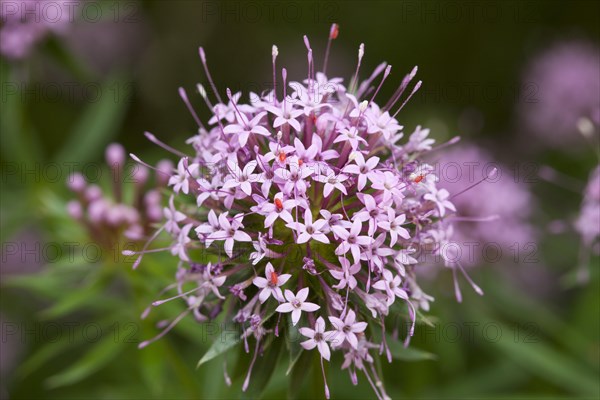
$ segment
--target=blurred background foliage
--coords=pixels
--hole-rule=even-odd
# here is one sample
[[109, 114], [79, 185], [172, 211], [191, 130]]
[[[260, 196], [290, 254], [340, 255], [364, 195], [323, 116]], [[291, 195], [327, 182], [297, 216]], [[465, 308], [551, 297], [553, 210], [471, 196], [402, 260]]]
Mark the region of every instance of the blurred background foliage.
[[[191, 93], [198, 82], [206, 83], [197, 52], [198, 45], [204, 46], [217, 88], [258, 92], [268, 88], [271, 77], [271, 44], [279, 45], [278, 65], [287, 67], [292, 78], [302, 79], [306, 62], [302, 35], [307, 33], [317, 56], [323, 53], [330, 24], [337, 21], [341, 28], [330, 58], [329, 74], [347, 77], [353, 73], [358, 45], [365, 42], [364, 76], [383, 60], [392, 64], [396, 81], [417, 64], [424, 86], [398, 118], [408, 132], [420, 124], [432, 129], [432, 136], [441, 142], [459, 134], [465, 141], [482, 145], [506, 166], [534, 165], [531, 187], [537, 200], [531, 221], [539, 233], [534, 262], [484, 262], [471, 272], [487, 294], [482, 298], [468, 293], [462, 305], [455, 302], [449, 272], [429, 281], [429, 292], [438, 294], [430, 315], [436, 326], [420, 325], [412, 344], [425, 352], [412, 356], [402, 351], [392, 365], [383, 362], [387, 392], [394, 398], [547, 398], [598, 398], [600, 363], [599, 283], [597, 255], [590, 259], [591, 278], [585, 286], [568, 283], [579, 262], [579, 238], [571, 232], [549, 235], [547, 227], [552, 221], [573, 219], [578, 213], [589, 171], [596, 165], [598, 150], [583, 141], [553, 149], [524, 133], [517, 116], [522, 103], [535, 98], [536, 92], [522, 80], [524, 68], [534, 56], [557, 41], [582, 40], [598, 46], [600, 35], [600, 5], [594, 1], [289, 1], [93, 1], [102, 17], [75, 12], [76, 20], [65, 34], [48, 37], [24, 60], [1, 59], [1, 161], [2, 285], [0, 312], [2, 327], [0, 386], [2, 398], [240, 398], [240, 377], [229, 388], [224, 384], [222, 356], [196, 369], [196, 364], [211, 345], [205, 328], [186, 317], [170, 335], [141, 351], [136, 344], [154, 336], [160, 318], [174, 318], [183, 308], [171, 302], [143, 321], [138, 316], [173, 279], [175, 267], [170, 256], [147, 256], [136, 272], [118, 251], [106, 252], [97, 260], [77, 247], [70, 258], [65, 243], [89, 243], [85, 232], [66, 215], [65, 204], [72, 196], [66, 188], [67, 166], [101, 165], [105, 146], [114, 140], [153, 164], [166, 154], [145, 140], [143, 132], [148, 130], [174, 147], [183, 148], [185, 139], [194, 133], [194, 122], [176, 92], [181, 85]], [[328, 370], [333, 398], [369, 398], [373, 395], [363, 379], [355, 389], [336, 358]], [[294, 396], [305, 398], [322, 397], [320, 371], [306, 368], [305, 383]], [[276, 399], [288, 395], [288, 377], [278, 368], [261, 396]], [[537, 170], [546, 164], [566, 175], [575, 192], [537, 178]], [[209, 115], [198, 95], [190, 97], [204, 119]], [[226, 354], [230, 373], [234, 377], [236, 350]], [[380, 96], [387, 99], [395, 88], [386, 84]], [[108, 185], [107, 168], [98, 183]], [[48, 168], [57, 162], [60, 176]], [[93, 175], [99, 167], [86, 170]]]

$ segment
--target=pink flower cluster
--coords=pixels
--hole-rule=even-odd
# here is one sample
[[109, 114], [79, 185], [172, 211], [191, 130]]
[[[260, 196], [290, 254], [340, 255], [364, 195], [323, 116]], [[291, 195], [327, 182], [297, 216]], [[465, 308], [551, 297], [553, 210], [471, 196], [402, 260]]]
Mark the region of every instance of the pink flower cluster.
[[[342, 368], [348, 369], [353, 383], [357, 383], [357, 371], [362, 371], [380, 399], [387, 397], [373, 364], [373, 351], [391, 358], [386, 341], [386, 322], [393, 330], [395, 321], [386, 321], [387, 316], [403, 314], [412, 322], [405, 343], [413, 332], [417, 309], [428, 310], [432, 297], [424, 293], [415, 279], [419, 253], [426, 251], [441, 253], [451, 227], [446, 219], [455, 211], [447, 191], [438, 188], [432, 166], [419, 162], [420, 157], [433, 149], [434, 140], [429, 137], [429, 130], [418, 127], [405, 139], [403, 127], [395, 117], [420, 86], [420, 81], [409, 90], [417, 68], [404, 77], [394, 95], [382, 107], [374, 102], [381, 87], [390, 75], [391, 66], [382, 62], [366, 80], [358, 80], [365, 47], [360, 44], [356, 71], [346, 87], [342, 78], [327, 78], [326, 71], [330, 46], [338, 31], [335, 23], [331, 30], [322, 72], [315, 72], [315, 60], [308, 38], [303, 38], [308, 52], [307, 78], [300, 82], [289, 82], [285, 67], [279, 75], [276, 65], [278, 49], [272, 46], [273, 88], [260, 95], [250, 92], [249, 101], [227, 89], [224, 101], [213, 84], [202, 47], [199, 54], [217, 103], [201, 85], [197, 87], [212, 115], [206, 126], [194, 111], [183, 88], [179, 92], [198, 125], [198, 133], [187, 141], [192, 147], [188, 154], [179, 153], [149, 134], [150, 139], [181, 157], [169, 181], [172, 192], [163, 229], [173, 237], [171, 252], [178, 260], [176, 298], [184, 298], [188, 306], [184, 314], [192, 312], [198, 321], [208, 321], [220, 313], [227, 298], [235, 298], [233, 320], [241, 324], [243, 339], [253, 335], [257, 342], [254, 358], [261, 351], [265, 336], [296, 326], [306, 339], [301, 346], [307, 350], [317, 349], [322, 359], [329, 360], [332, 350], [345, 354]], [[250, 367], [243, 389], [247, 389], [252, 371]], [[288, 314], [290, 326], [283, 322]]]
[[22, 59], [28, 56], [36, 44], [52, 33], [61, 34], [66, 31], [70, 22], [69, 11], [76, 3], [65, 0], [57, 0], [50, 2], [39, 0], [22, 0], [16, 1], [0, 0], [0, 17], [2, 24], [0, 31], [0, 54], [11, 59]]
[[161, 194], [159, 189], [167, 185], [165, 174], [169, 174], [173, 167], [173, 163], [167, 159], [158, 163], [157, 167], [163, 174], [158, 174], [157, 187], [153, 189], [147, 189], [146, 185], [149, 178], [149, 171], [147, 167], [137, 164], [129, 171], [125, 170], [126, 152], [120, 144], [114, 143], [108, 146], [105, 154], [106, 162], [110, 167], [109, 182], [112, 195], [105, 192], [100, 184], [87, 182], [85, 177], [80, 173], [75, 173], [69, 176], [67, 184], [70, 190], [77, 194], [77, 200], [70, 201], [67, 205], [67, 210], [70, 216], [79, 221], [84, 225], [91, 237], [106, 248], [113, 248], [122, 237], [131, 241], [138, 242], [145, 240], [154, 230], [152, 224], [162, 220], [163, 214]]
[[[482, 249], [489, 245], [499, 246], [507, 250], [512, 246], [525, 247], [535, 239], [536, 235], [529, 221], [535, 206], [534, 199], [526, 183], [527, 177], [519, 176], [509, 168], [494, 161], [493, 156], [482, 147], [470, 145], [458, 145], [445, 151], [438, 161], [438, 170], [442, 171], [438, 185], [454, 195], [453, 201], [461, 217], [454, 218], [454, 241], [462, 246], [460, 257], [464, 265], [474, 266], [482, 261]], [[477, 184], [480, 180], [485, 178], [495, 166], [499, 171], [492, 177], [488, 177], [486, 184]], [[467, 192], [463, 191], [470, 188]]]
[[527, 66], [523, 75], [523, 87], [526, 88], [528, 97], [519, 102], [519, 115], [524, 128], [540, 139], [539, 143], [556, 147], [581, 143], [585, 143], [578, 132], [578, 125], [583, 124], [600, 124], [600, 53], [598, 46], [590, 42], [573, 40], [556, 43], [536, 56]]

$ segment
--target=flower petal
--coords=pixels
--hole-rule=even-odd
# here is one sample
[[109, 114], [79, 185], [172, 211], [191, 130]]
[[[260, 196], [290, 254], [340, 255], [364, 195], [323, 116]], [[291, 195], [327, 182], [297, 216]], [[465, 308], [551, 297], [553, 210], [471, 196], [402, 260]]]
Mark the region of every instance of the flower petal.
[[286, 313], [296, 310], [291, 304], [292, 303], [283, 303], [278, 306], [275, 311], [278, 312], [282, 313]]
[[293, 325], [295, 326], [298, 322], [301, 316], [301, 310], [297, 308], [294, 308], [291, 315]]
[[320, 306], [314, 303], [307, 302], [303, 302], [301, 306], [301, 310], [309, 312], [313, 312], [321, 308], [320, 307]]
[[296, 297], [300, 302], [304, 302], [307, 298], [309, 293], [309, 288], [307, 287], [300, 289], [297, 294]]

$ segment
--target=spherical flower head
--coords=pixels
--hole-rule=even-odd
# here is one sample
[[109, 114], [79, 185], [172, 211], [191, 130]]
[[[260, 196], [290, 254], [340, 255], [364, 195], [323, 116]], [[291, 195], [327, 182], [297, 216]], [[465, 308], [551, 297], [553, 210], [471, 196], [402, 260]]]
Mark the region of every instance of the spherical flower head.
[[525, 92], [519, 102], [519, 114], [525, 129], [541, 140], [536, 142], [557, 146], [568, 144], [585, 143], [578, 131], [577, 126], [582, 118], [589, 119], [599, 125], [600, 119], [600, 51], [596, 45], [583, 41], [568, 41], [557, 43], [534, 57], [524, 72], [522, 88]]
[[[198, 116], [182, 87], [178, 93], [198, 125], [197, 133], [187, 141], [191, 146], [184, 154], [158, 143], [178, 156], [177, 168], [167, 184], [172, 191], [163, 230], [171, 235], [178, 294], [173, 298], [183, 298], [196, 317], [211, 319], [219, 315], [228, 296], [235, 296], [233, 321], [238, 323], [248, 352], [248, 337], [256, 339], [255, 359], [267, 335], [279, 336], [292, 325], [308, 338], [301, 346], [308, 350], [317, 349], [322, 362], [330, 360], [330, 350], [342, 352], [354, 382], [356, 371], [373, 374], [376, 369], [364, 367], [373, 361], [372, 348], [388, 348], [367, 328], [380, 329], [382, 318], [403, 312], [412, 324], [405, 336], [407, 345], [413, 330], [418, 308], [427, 309], [431, 298], [417, 284], [415, 269], [418, 264], [416, 249], [434, 249], [447, 239], [455, 207], [447, 191], [437, 187], [435, 173], [426, 165], [417, 170], [413, 167], [423, 155], [434, 148], [428, 130], [417, 127], [406, 140], [397, 116], [422, 83], [413, 83], [416, 67], [401, 80], [393, 98], [376, 103], [380, 87], [390, 78], [391, 66], [383, 63], [365, 80], [360, 79], [365, 47], [360, 45], [355, 73], [348, 81], [325, 76], [331, 42], [339, 36], [337, 24], [330, 32], [326, 58], [319, 72], [308, 37], [304, 37], [308, 61], [306, 78], [290, 83], [285, 67], [279, 71], [276, 65], [279, 49], [272, 47], [273, 90], [248, 96], [217, 88], [212, 80], [203, 48], [199, 49], [200, 59], [213, 93], [209, 96], [203, 86], [199, 91], [213, 115], [204, 123]], [[199, 249], [214, 265], [210, 273], [196, 254], [192, 249]], [[388, 397], [381, 385], [373, 388], [382, 399]], [[252, 362], [242, 389], [247, 389], [252, 373]], [[143, 346], [164, 335], [165, 331]], [[156, 144], [157, 138], [146, 135]]]

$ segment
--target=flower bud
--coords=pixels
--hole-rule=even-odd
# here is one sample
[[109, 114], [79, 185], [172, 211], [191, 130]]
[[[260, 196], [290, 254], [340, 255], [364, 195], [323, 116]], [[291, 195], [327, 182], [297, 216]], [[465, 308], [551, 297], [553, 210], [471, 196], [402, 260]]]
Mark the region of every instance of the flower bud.
[[126, 155], [124, 147], [118, 143], [112, 143], [107, 146], [105, 153], [105, 158], [108, 165], [114, 170], [121, 170], [125, 162]]
[[156, 166], [158, 170], [156, 177], [157, 184], [162, 187], [166, 187], [169, 179], [173, 172], [174, 166], [173, 162], [167, 159], [163, 159], [158, 162]]
[[74, 219], [79, 220], [83, 217], [83, 212], [81, 203], [78, 201], [74, 200], [68, 202], [66, 207], [68, 215]]
[[70, 175], [67, 181], [67, 185], [69, 189], [76, 193], [80, 193], [85, 189], [87, 184], [85, 179], [81, 173], [77, 172]]
[[148, 168], [142, 165], [137, 165], [132, 174], [133, 176], [133, 180], [136, 186], [143, 186], [147, 181], [149, 177], [149, 172]]
[[87, 187], [84, 194], [85, 199], [90, 203], [101, 198], [102, 196], [102, 191], [100, 187], [98, 185], [92, 184]]

